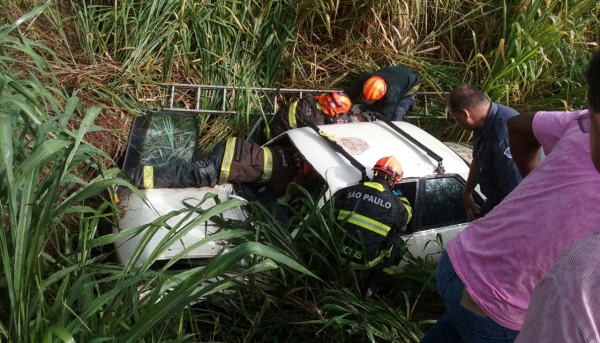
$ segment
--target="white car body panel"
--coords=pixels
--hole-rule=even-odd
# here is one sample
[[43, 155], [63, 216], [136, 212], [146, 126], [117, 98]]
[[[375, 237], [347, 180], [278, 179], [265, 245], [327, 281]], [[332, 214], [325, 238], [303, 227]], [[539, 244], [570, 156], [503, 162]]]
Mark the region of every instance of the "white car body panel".
[[[368, 148], [361, 154], [353, 155], [366, 169], [368, 177], [372, 177], [371, 167], [381, 158], [387, 156], [395, 156], [402, 164], [405, 179], [434, 175], [438, 163], [383, 122], [365, 122], [361, 123], [325, 125], [318, 127], [328, 134], [334, 134], [336, 138], [358, 138], [368, 143]], [[334, 151], [324, 139], [320, 137], [311, 128], [305, 127], [288, 131], [287, 134], [307, 160], [326, 181], [332, 194], [342, 188], [358, 183], [361, 179], [360, 172], [355, 168], [351, 167], [345, 158], [340, 154]], [[469, 170], [468, 166], [454, 151], [437, 139], [414, 125], [404, 122], [393, 122], [400, 128], [443, 158], [443, 165], [446, 173], [460, 175], [466, 180]]]
[[[193, 205], [197, 205], [207, 192], [217, 194], [220, 201], [226, 201], [233, 192], [232, 184], [218, 185], [213, 188], [206, 187], [202, 188], [168, 189], [144, 189], [140, 190], [146, 197], [151, 206], [149, 206], [137, 195], [130, 193], [122, 199], [120, 205], [123, 215], [120, 220], [120, 227], [125, 228], [130, 228], [150, 223], [173, 211], [180, 210], [184, 201]], [[163, 252], [157, 259], [166, 260], [170, 259], [188, 247], [215, 232], [218, 228], [207, 222], [194, 228]], [[122, 240], [116, 243], [116, 249], [118, 260], [124, 262], [130, 259], [141, 240], [142, 234], [127, 240]], [[213, 257], [221, 251], [226, 242], [215, 241], [202, 245], [185, 256], [190, 259]], [[142, 264], [158, 246], [169, 230], [161, 227], [156, 234], [151, 238], [139, 259], [138, 265]], [[222, 214], [225, 219], [246, 219], [241, 208], [237, 208]], [[168, 220], [167, 223], [172, 226], [184, 219], [185, 215], [181, 214]], [[202, 204], [200, 208], [207, 209], [217, 204], [212, 198]], [[190, 222], [190, 218], [183, 223]]]
[[[337, 139], [352, 138], [359, 142], [364, 141], [369, 146], [363, 151], [352, 156], [366, 168], [367, 176], [372, 177], [371, 167], [382, 157], [393, 155], [402, 163], [405, 181], [436, 175], [438, 163], [404, 137], [382, 122], [365, 122], [359, 123], [325, 125], [318, 127], [326, 133], [335, 135]], [[342, 188], [359, 183], [361, 179], [361, 173], [314, 131], [309, 127], [289, 130], [265, 145], [276, 144], [285, 134], [328, 185], [327, 198]], [[168, 189], [140, 189], [154, 209], [147, 206], [135, 193], [126, 193], [120, 204], [123, 215], [120, 221], [121, 230], [150, 223], [166, 213], [183, 208], [182, 202], [188, 198], [202, 199], [206, 193], [216, 193], [222, 201], [227, 200], [233, 193], [233, 186], [229, 184], [208, 188]], [[446, 174], [457, 174], [466, 180], [469, 172], [469, 167], [463, 159], [442, 142], [414, 125], [404, 122], [395, 122], [396, 125], [424, 145], [443, 158], [443, 166]], [[410, 250], [415, 256], [425, 257], [431, 254], [436, 260], [439, 256], [440, 247], [434, 242], [426, 243], [436, 239], [436, 234], [441, 233], [444, 244], [466, 227], [467, 223], [418, 232], [405, 236]], [[158, 260], [167, 260], [176, 256], [184, 249], [213, 233], [218, 229], [209, 223], [200, 225], [162, 253]], [[116, 248], [119, 261], [123, 263], [129, 259], [142, 239], [142, 235], [138, 235], [130, 239], [118, 242]], [[213, 257], [221, 251], [223, 244], [219, 242], [211, 242], [192, 251], [183, 258], [193, 259]], [[147, 259], [167, 232], [165, 228], [161, 228], [157, 235], [151, 239], [137, 263], [139, 265]], [[245, 219], [245, 213], [242, 209], [238, 208], [223, 214], [224, 218]], [[205, 209], [215, 204], [212, 200], [202, 205]], [[172, 219], [169, 223], [174, 224], [184, 216]]]
[[406, 236], [405, 241], [408, 245], [408, 249], [412, 255], [426, 258], [429, 256], [434, 260], [438, 260], [440, 256], [440, 252], [443, 247], [436, 243], [437, 234], [440, 234], [443, 242], [444, 246], [461, 231], [466, 228], [467, 224], [459, 224], [446, 227], [442, 229], [435, 229], [420, 231], [407, 236]]

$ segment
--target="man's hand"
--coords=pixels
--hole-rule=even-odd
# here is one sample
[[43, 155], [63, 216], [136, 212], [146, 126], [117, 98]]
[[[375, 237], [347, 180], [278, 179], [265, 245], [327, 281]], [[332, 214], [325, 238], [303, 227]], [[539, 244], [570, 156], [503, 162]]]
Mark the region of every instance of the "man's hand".
[[463, 193], [463, 199], [466, 212], [467, 220], [470, 222], [474, 220], [475, 219], [475, 215], [480, 212], [480, 206], [476, 204], [473, 197], [471, 193], [467, 193]]

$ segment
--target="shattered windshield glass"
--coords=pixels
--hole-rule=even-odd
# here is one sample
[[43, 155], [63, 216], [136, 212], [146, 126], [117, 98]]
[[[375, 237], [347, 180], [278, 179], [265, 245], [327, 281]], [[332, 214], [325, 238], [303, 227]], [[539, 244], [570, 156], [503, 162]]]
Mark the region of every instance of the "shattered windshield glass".
[[125, 167], [136, 167], [144, 165], [160, 166], [165, 165], [173, 165], [193, 162], [196, 153], [196, 149], [198, 138], [196, 120], [192, 115], [162, 111], [163, 112], [149, 112], [144, 116], [136, 117], [132, 126], [129, 142], [124, 163]]

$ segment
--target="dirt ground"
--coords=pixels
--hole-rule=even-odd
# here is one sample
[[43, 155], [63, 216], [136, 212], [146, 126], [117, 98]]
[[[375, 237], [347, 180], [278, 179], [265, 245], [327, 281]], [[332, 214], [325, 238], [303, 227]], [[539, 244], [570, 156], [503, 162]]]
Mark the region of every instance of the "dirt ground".
[[[115, 167], [125, 153], [130, 128], [134, 117], [122, 111], [117, 112], [107, 109], [103, 109], [94, 122], [94, 125], [102, 129], [100, 130], [89, 132], [85, 135], [85, 140], [89, 143], [103, 151], [112, 159], [105, 162], [108, 167]], [[78, 127], [80, 119], [73, 123], [73, 128]]]

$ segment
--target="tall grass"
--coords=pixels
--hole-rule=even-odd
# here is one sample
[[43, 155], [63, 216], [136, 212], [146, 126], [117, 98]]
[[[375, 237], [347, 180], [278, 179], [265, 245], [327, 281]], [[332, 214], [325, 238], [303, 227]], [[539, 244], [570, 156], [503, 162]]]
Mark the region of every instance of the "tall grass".
[[[577, 2], [563, 1], [548, 2], [535, 0], [515, 11], [510, 18], [508, 12], [504, 11], [504, 32], [491, 51], [484, 54], [477, 50], [467, 69], [467, 73], [473, 81], [481, 79], [480, 86], [492, 99], [508, 104], [514, 104], [529, 111], [539, 106], [550, 106], [560, 108], [584, 105], [583, 70], [589, 59], [587, 35], [591, 26], [597, 19], [596, 13], [599, 7], [598, 2], [586, 1]], [[479, 38], [473, 35], [474, 46]]]
[[[52, 86], [52, 75], [45, 74], [46, 66], [40, 52], [47, 51], [20, 34], [19, 26], [37, 15], [43, 9], [36, 9], [13, 24], [0, 27], [0, 45], [7, 56], [1, 65], [0, 90], [0, 181], [0, 252], [2, 256], [0, 298], [2, 309], [0, 317], [0, 340], [14, 342], [92, 342], [113, 341], [126, 342], [187, 341], [197, 336], [190, 326], [195, 324], [194, 314], [189, 311], [190, 303], [210, 294], [234, 287], [237, 279], [277, 268], [279, 263], [310, 277], [310, 272], [277, 250], [256, 242], [242, 243], [217, 257], [204, 267], [181, 271], [154, 270], [149, 268], [160, 252], [140, 267], [135, 267], [142, 245], [131, 261], [122, 266], [110, 263], [109, 252], [115, 241], [138, 234], [149, 236], [159, 227], [169, 225], [165, 222], [177, 213], [173, 213], [151, 224], [105, 235], [98, 234], [103, 225], [118, 227], [118, 212], [108, 195], [112, 186], [118, 184], [128, 186], [124, 180], [114, 178], [119, 170], [106, 168], [103, 162], [111, 158], [85, 141], [86, 132], [98, 129], [93, 123], [101, 108], [83, 109], [77, 97], [64, 95]], [[203, 211], [195, 207], [183, 210], [191, 224], [175, 224], [165, 238], [161, 249], [166, 249], [194, 225], [198, 225], [232, 207], [240, 206], [240, 201], [234, 200]], [[11, 60], [16, 51], [27, 55], [29, 60], [39, 63], [38, 73], [48, 85], [44, 85], [33, 73], [25, 75], [13, 69], [15, 64], [28, 63]], [[215, 239], [229, 239], [249, 234], [238, 230], [231, 230], [211, 237]], [[242, 268], [240, 262], [250, 258], [255, 262], [250, 267]], [[78, 130], [70, 130], [68, 123], [78, 123]], [[209, 240], [203, 240], [196, 245], [206, 244]], [[235, 269], [235, 277], [228, 274]]]
[[[292, 29], [294, 1], [211, 1], [195, 2], [170, 0], [157, 2], [139, 1], [130, 1], [108, 4], [104, 1], [70, 2], [76, 10], [74, 20], [78, 33], [79, 43], [88, 57], [92, 60], [97, 56], [110, 56], [121, 64], [128, 73], [113, 83], [146, 82], [171, 82], [180, 80], [182, 75], [186, 78], [193, 78], [196, 83], [239, 86], [240, 90], [230, 93], [224, 100], [221, 91], [205, 90], [200, 99], [202, 108], [237, 110], [239, 115], [226, 120], [234, 130], [216, 135], [235, 134], [236, 128], [250, 126], [255, 118], [250, 116], [250, 110], [260, 113], [265, 102], [245, 88], [259, 86], [270, 86], [276, 82], [286, 64], [283, 58], [284, 51], [292, 36]], [[166, 103], [166, 92], [159, 92], [162, 106]], [[208, 118], [202, 117], [199, 125], [204, 128]], [[147, 78], [136, 80], [129, 75], [143, 76]], [[178, 100], [185, 107], [185, 95]]]
[[[0, 9], [8, 23], [0, 27], [0, 152], [1, 273], [0, 278], [0, 336], [2, 340], [32, 342], [77, 341], [86, 342], [119, 341], [132, 342], [220, 340], [229, 341], [305, 340], [332, 341], [375, 340], [417, 342], [432, 310], [425, 302], [439, 305], [433, 285], [433, 268], [428, 262], [409, 257], [407, 270], [390, 298], [372, 303], [361, 298], [361, 277], [339, 263], [339, 229], [332, 224], [331, 210], [309, 201], [292, 211], [292, 219], [287, 225], [276, 221], [271, 210], [258, 207], [247, 221], [222, 223], [228, 230], [213, 237], [232, 242], [231, 249], [207, 265], [183, 271], [169, 268], [179, 262], [176, 258], [159, 271], [151, 268], [159, 251], [139, 267], [138, 253], [122, 267], [110, 262], [110, 248], [115, 241], [138, 234], [147, 238], [161, 227], [171, 227], [161, 246], [164, 250], [195, 225], [241, 203], [233, 199], [205, 212], [194, 206], [181, 211], [193, 224], [166, 225], [175, 212], [146, 226], [100, 235], [101, 226], [118, 227], [118, 213], [109, 196], [117, 172], [103, 165], [110, 157], [84, 141], [86, 132], [97, 129], [93, 124], [100, 108], [84, 108], [76, 91], [87, 90], [109, 108], [123, 108], [135, 114], [143, 106], [158, 107], [166, 102], [165, 90], [155, 84], [170, 81], [241, 86], [242, 90], [225, 98], [210, 90], [201, 95], [202, 106], [238, 110], [238, 116], [200, 117], [204, 145], [249, 131], [250, 111], [264, 111], [264, 99], [243, 89], [252, 86], [271, 86], [277, 83], [296, 87], [341, 88], [362, 74], [391, 63], [403, 65], [421, 74], [424, 90], [445, 91], [461, 82], [472, 82], [496, 100], [520, 109], [560, 108], [584, 105], [581, 73], [599, 36], [597, 1], [506, 1], [502, 3], [473, 1], [319, 0], [251, 1], [97, 1], [46, 3], [17, 19], [18, 10], [37, 2], [9, 2]], [[61, 39], [48, 41], [63, 50], [51, 49], [31, 38], [46, 39], [42, 17], [52, 24]], [[439, 132], [452, 135], [462, 134], [444, 123]], [[183, 94], [178, 99], [184, 106], [192, 94]], [[299, 234], [292, 238], [288, 233], [296, 228]], [[69, 129], [76, 122], [78, 130]]]
[[[339, 243], [343, 237], [343, 230], [336, 225], [331, 202], [322, 208], [309, 197], [293, 208], [282, 201], [268, 209], [252, 203], [253, 212], [247, 220], [223, 223], [224, 227], [242, 229], [253, 233], [239, 240], [238, 244], [248, 240], [262, 243], [283, 252], [304, 267], [314, 272], [318, 278], [309, 278], [297, 270], [283, 266], [279, 269], [255, 275], [238, 285], [236, 292], [213, 294], [207, 297], [208, 301], [197, 304], [193, 307], [199, 329], [206, 333], [204, 340], [272, 342], [276, 341], [302, 341], [335, 342], [362, 341], [418, 342], [427, 319], [436, 318], [430, 316], [431, 310], [424, 306], [421, 299], [425, 298], [429, 305], [440, 308], [441, 302], [435, 290], [433, 279], [434, 266], [429, 262], [406, 255], [407, 264], [405, 274], [398, 278], [396, 288], [382, 300], [369, 300], [364, 297], [365, 277], [347, 267], [340, 259]], [[274, 220], [274, 213], [279, 210], [287, 210], [292, 219], [286, 224]], [[289, 235], [295, 229], [295, 236]]]
[[[203, 131], [203, 147], [210, 146], [225, 136], [247, 134], [255, 117], [249, 113], [263, 113], [268, 97], [245, 91], [248, 86], [273, 86], [276, 82], [286, 86], [320, 88], [344, 88], [360, 75], [390, 64], [401, 64], [421, 75], [423, 90], [444, 92], [463, 82], [475, 84], [493, 99], [521, 110], [584, 106], [581, 73], [590, 51], [600, 37], [596, 18], [598, 3], [592, 0], [579, 1], [563, 0], [549, 2], [538, 0], [528, 2], [388, 0], [351, 1], [347, 0], [303, 0], [234, 2], [225, 0], [193, 2], [179, 0], [159, 1], [97, 1], [71, 2], [74, 14], [67, 20], [55, 15], [51, 19], [66, 38], [65, 25], [73, 23], [79, 40], [68, 45], [80, 48], [91, 62], [100, 64], [105, 57], [119, 64], [124, 70], [101, 87], [92, 87], [99, 96], [130, 99], [155, 108], [166, 103], [166, 89], [156, 86], [154, 82], [174, 82], [240, 86], [240, 90], [223, 98], [221, 92], [205, 90], [201, 96], [202, 108], [237, 110], [237, 116], [200, 116], [200, 126]], [[179, 105], [186, 106], [195, 94], [178, 95]], [[445, 131], [443, 127], [427, 122], [436, 131]], [[149, 104], [140, 99], [153, 99]]]

